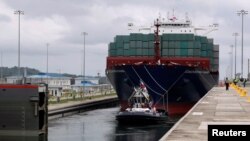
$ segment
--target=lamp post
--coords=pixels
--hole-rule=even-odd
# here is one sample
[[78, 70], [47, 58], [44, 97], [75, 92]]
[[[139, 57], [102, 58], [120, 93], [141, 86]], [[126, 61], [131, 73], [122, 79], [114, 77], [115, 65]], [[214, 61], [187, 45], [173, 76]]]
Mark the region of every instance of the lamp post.
[[0, 72], [1, 70], [0, 74], [1, 72], [1, 77], [0, 82], [4, 81], [3, 80], [3, 56], [2, 52], [0, 53], [1, 57], [1, 67]]
[[229, 65], [231, 65], [230, 69], [231, 67], [231, 71], [230, 76], [232, 80], [233, 76], [233, 45], [230, 45], [231, 49], [231, 52], [228, 53], [231, 54], [230, 59], [231, 64]]
[[13, 13], [18, 15], [18, 77], [20, 77], [20, 15], [24, 15], [24, 11], [19, 10], [15, 10], [17, 11], [13, 11], [15, 12]]
[[241, 54], [242, 52], [241, 61], [241, 76], [243, 79], [243, 19], [244, 15], [248, 14], [248, 11], [242, 10], [241, 11], [237, 11], [238, 16], [242, 16], [242, 40], [241, 45], [242, 43]]
[[49, 60], [48, 55], [48, 51], [49, 43], [46, 44], [47, 50], [46, 49], [47, 53], [46, 62], [46, 67], [47, 81], [47, 86], [49, 81], [48, 78], [48, 60], [49, 62], [48, 58]]
[[249, 79], [250, 74], [249, 73], [249, 65], [250, 61], [249, 63], [250, 60], [248, 58], [248, 71], [247, 78]]
[[82, 35], [84, 39], [83, 48], [83, 95], [85, 92], [85, 85], [84, 87], [85, 79], [85, 57], [86, 59], [85, 54], [85, 36], [89, 34], [86, 32], [82, 32], [81, 35]]
[[232, 34], [234, 35], [232, 36], [235, 36], [235, 80], [236, 78], [236, 73], [237, 75], [236, 66], [237, 64], [236, 61], [237, 63], [236, 59], [237, 49], [236, 51], [237, 41], [237, 36], [238, 36], [240, 35], [236, 32]]

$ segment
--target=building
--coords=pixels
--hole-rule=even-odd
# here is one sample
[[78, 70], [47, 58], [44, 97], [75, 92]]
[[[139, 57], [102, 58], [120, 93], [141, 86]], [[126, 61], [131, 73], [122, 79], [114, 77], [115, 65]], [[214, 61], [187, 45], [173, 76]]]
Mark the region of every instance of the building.
[[78, 93], [82, 93], [84, 90], [84, 92], [86, 95], [94, 93], [105, 94], [105, 92], [110, 91], [111, 91], [112, 88], [110, 84], [107, 80], [109, 80], [105, 77], [94, 77], [86, 76], [85, 78], [81, 77], [79, 77], [75, 78], [75, 83], [76, 84], [72, 85], [72, 90]]
[[106, 94], [106, 93], [111, 91], [112, 89], [112, 88], [110, 84], [96, 84], [89, 81], [85, 81], [80, 84], [75, 84], [71, 86], [73, 91], [75, 91], [77, 93], [83, 93], [84, 91], [84, 95], [90, 95], [95, 94], [97, 95], [100, 94], [98, 95], [102, 94]]
[[59, 96], [59, 97], [63, 95], [63, 92], [71, 89], [72, 79], [70, 77], [66, 77], [60, 74], [52, 73], [44, 74], [46, 73], [40, 73], [40, 74], [28, 76], [26, 81], [30, 83], [48, 83], [49, 94], [55, 96]]
[[10, 77], [6, 77], [6, 83], [9, 84], [15, 84], [19, 81], [17, 80], [20, 80], [24, 77], [20, 76], [8, 76]]
[[33, 84], [40, 83], [48, 83], [49, 94], [55, 96], [62, 96], [64, 91], [71, 90], [72, 80], [70, 77], [66, 77], [60, 74], [52, 73], [47, 73], [49, 74], [44, 73], [40, 73], [36, 75], [31, 75], [24, 78], [21, 76], [11, 76], [6, 78], [6, 82], [10, 84], [14, 84], [18, 82], [18, 80], [22, 80], [23, 83], [29, 83]]
[[94, 77], [87, 76], [83, 77], [79, 77], [75, 78], [75, 83], [76, 85], [81, 84], [83, 84], [83, 81], [90, 82], [88, 83], [95, 84], [99, 84], [99, 77]]

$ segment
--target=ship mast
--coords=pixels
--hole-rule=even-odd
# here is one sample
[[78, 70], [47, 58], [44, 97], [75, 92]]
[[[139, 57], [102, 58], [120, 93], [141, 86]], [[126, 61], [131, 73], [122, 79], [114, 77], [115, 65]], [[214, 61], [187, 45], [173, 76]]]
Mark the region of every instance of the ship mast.
[[155, 36], [154, 34], [155, 38], [154, 47], [155, 54], [154, 58], [155, 56], [155, 62], [156, 64], [161, 62], [159, 62], [160, 60], [160, 48], [159, 47], [160, 43], [159, 30], [160, 24], [159, 19], [157, 19], [154, 24], [154, 25], [156, 28], [155, 32], [154, 30]]

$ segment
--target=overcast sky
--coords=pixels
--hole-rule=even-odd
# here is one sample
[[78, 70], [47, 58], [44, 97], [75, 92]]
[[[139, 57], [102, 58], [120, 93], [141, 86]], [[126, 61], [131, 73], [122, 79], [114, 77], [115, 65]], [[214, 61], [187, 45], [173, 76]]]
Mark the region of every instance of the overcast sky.
[[[106, 57], [108, 53], [108, 43], [112, 41], [115, 35], [122, 34], [129, 34], [127, 27], [127, 23], [132, 22], [138, 25], [151, 25], [160, 13], [162, 17], [167, 15], [168, 12], [172, 13], [175, 8], [175, 14], [179, 19], [184, 18], [186, 11], [195, 26], [206, 26], [215, 23], [219, 23], [219, 30], [211, 33], [206, 36], [213, 38], [215, 43], [220, 45], [220, 78], [222, 79], [230, 73], [230, 61], [229, 59], [230, 45], [234, 43], [233, 32], [239, 32], [241, 36], [241, 17], [237, 16], [236, 12], [242, 9], [250, 11], [250, 1], [248, 0], [188, 0], [100, 0], [0, 0], [0, 50], [3, 55], [3, 66], [13, 67], [17, 66], [18, 34], [18, 16], [14, 15], [14, 11], [18, 9], [25, 11], [21, 18], [21, 66], [35, 68], [41, 71], [46, 71], [46, 43], [49, 43], [49, 72], [56, 72], [77, 74], [81, 74], [82, 61], [83, 39], [80, 32], [87, 31], [86, 42], [86, 75], [96, 75], [98, 72], [104, 75], [106, 63]], [[244, 74], [246, 77], [247, 67], [247, 58], [250, 58], [250, 33], [249, 29], [250, 21], [250, 15], [246, 15], [244, 19]], [[240, 65], [241, 39], [239, 35], [237, 45], [237, 63]], [[239, 72], [241, 67], [237, 66]]]

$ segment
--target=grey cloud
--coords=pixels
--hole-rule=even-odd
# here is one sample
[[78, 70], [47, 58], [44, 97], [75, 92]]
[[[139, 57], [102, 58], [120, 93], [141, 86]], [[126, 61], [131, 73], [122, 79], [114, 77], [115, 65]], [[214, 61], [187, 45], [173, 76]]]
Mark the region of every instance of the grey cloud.
[[10, 17], [6, 16], [7, 15], [0, 14], [0, 22], [7, 22], [11, 21]]

